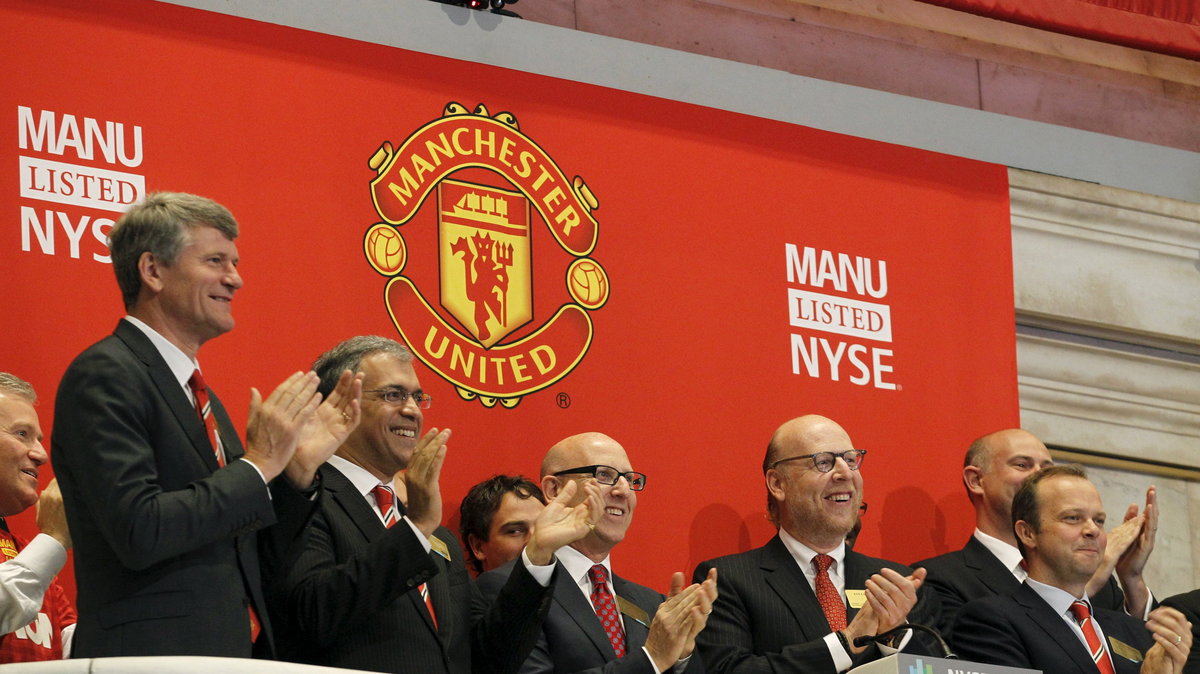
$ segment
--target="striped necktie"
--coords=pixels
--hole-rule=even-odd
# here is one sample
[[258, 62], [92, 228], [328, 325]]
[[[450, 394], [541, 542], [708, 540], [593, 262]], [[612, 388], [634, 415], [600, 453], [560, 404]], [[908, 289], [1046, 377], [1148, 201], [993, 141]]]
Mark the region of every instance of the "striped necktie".
[[211, 407], [208, 389], [199, 369], [195, 369], [187, 384], [194, 395], [197, 413], [206, 427], [206, 432], [212, 446], [218, 464], [221, 468], [227, 464], [221, 447], [219, 435]]
[[1109, 654], [1098, 636], [1089, 606], [1082, 601], [1075, 601], [1070, 607], [1070, 611], [1074, 616], [1084, 635], [1091, 657], [1101, 674], [1114, 674], [1114, 668]]
[[[388, 485], [380, 484], [372, 488], [372, 492], [376, 499], [378, 508], [384, 524], [387, 528], [391, 528], [399, 519], [399, 515], [393, 490]], [[426, 583], [421, 583], [418, 588], [431, 617], [435, 628], [437, 628], [437, 619], [427, 585]]]

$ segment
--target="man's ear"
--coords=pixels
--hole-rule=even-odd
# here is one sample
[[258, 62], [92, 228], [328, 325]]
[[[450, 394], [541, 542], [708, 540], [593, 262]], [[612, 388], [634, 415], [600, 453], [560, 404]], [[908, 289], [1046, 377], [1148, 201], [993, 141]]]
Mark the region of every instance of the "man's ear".
[[1014, 532], [1018, 539], [1027, 550], [1031, 550], [1036, 548], [1036, 532], [1032, 526], [1024, 520], [1018, 520], [1014, 525]]
[[160, 260], [150, 251], [143, 251], [138, 259], [138, 265], [139, 274], [142, 286], [156, 293], [162, 290], [163, 283], [161, 276], [161, 268], [166, 265], [162, 265]]
[[559, 492], [559, 484], [557, 478], [551, 475], [547, 475], [542, 477], [540, 486], [547, 501], [547, 503], [557, 497]]
[[784, 480], [774, 468], [768, 470], [764, 476], [766, 487], [770, 495], [778, 502], [784, 502], [786, 495], [786, 491], [784, 487]]
[[983, 471], [980, 467], [972, 465], [968, 465], [963, 468], [962, 477], [965, 486], [969, 493], [983, 497], [984, 491], [981, 483], [983, 475]]
[[487, 558], [482, 549], [483, 542], [475, 535], [469, 533], [467, 536], [469, 548], [472, 555], [476, 560], [483, 561]]

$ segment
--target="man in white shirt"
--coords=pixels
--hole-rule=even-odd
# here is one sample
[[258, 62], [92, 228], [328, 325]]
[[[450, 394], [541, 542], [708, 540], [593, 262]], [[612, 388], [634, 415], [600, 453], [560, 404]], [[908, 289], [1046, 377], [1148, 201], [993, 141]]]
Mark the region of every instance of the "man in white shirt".
[[699, 648], [708, 670], [723, 673], [781, 671], [829, 674], [841, 672], [894, 651], [885, 646], [855, 644], [857, 639], [882, 634], [906, 622], [929, 625], [937, 619], [936, 597], [921, 589], [924, 572], [848, 550], [844, 539], [856, 522], [862, 498], [864, 450], [856, 449], [846, 431], [831, 419], [810, 414], [784, 423], [773, 435], [763, 462], [769, 514], [779, 530], [777, 536], [760, 548], [703, 562], [696, 568], [695, 577], [717, 568], [721, 579], [721, 601], [716, 604], [708, 628], [699, 637]]
[[1064, 465], [1045, 468], [1026, 478], [1012, 500], [1013, 527], [1028, 575], [1016, 592], [973, 600], [962, 607], [953, 631], [954, 647], [963, 659], [1005, 666], [1037, 669], [1059, 674], [1178, 674], [1186, 661], [1192, 642], [1191, 626], [1180, 611], [1165, 606], [1153, 611], [1146, 623], [1121, 611], [1108, 610], [1092, 603], [1085, 589], [1103, 560], [1106, 547], [1105, 514], [1099, 494], [1079, 465]]
[[[960, 607], [969, 600], [1015, 592], [1026, 577], [1012, 527], [1011, 510], [1013, 497], [1023, 480], [1033, 473], [1053, 463], [1046, 446], [1034, 435], [1022, 429], [1006, 429], [980, 437], [971, 444], [964, 460], [963, 481], [976, 516], [976, 529], [964, 548], [916, 563], [915, 567], [927, 569], [929, 586], [938, 593], [942, 607], [941, 629], [949, 634]], [[1130, 506], [1123, 523], [1110, 532], [1105, 557], [1089, 586], [1089, 594], [1096, 605], [1113, 610], [1125, 610], [1132, 615], [1145, 618], [1154, 603], [1142, 575], [1153, 546], [1158, 517], [1155, 488], [1148, 489], [1145, 509], [1139, 514], [1137, 506]], [[1114, 566], [1125, 593], [1112, 577]]]
[[[55, 578], [64, 565], [71, 542], [57, 481], [52, 480], [39, 496], [37, 491], [39, 470], [49, 459], [41, 441], [43, 436], [35, 408], [36, 393], [29, 383], [9, 373], [0, 372], [0, 563], [0, 647], [0, 662], [19, 662], [58, 659], [68, 652], [75, 625], [75, 612]], [[24, 511], [37, 503], [37, 523], [40, 533], [26, 544], [10, 532], [4, 518]]]

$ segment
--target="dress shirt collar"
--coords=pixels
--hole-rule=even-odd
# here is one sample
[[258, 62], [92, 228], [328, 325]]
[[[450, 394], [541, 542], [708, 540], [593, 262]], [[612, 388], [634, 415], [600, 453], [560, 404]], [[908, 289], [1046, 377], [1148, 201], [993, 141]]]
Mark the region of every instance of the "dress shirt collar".
[[[579, 586], [590, 596], [591, 584], [588, 572], [596, 563], [579, 551], [569, 546], [565, 546], [556, 551], [556, 557], [562, 565], [570, 578], [574, 579]], [[611, 556], [607, 556], [600, 562], [608, 571], [609, 585], [612, 586], [613, 576], [611, 565]]]
[[128, 314], [124, 319], [145, 334], [155, 348], [165, 361], [172, 373], [191, 399], [192, 395], [188, 383], [195, 369], [199, 369], [198, 361], [190, 358], [180, 349], [144, 322]]
[[1040, 582], [1028, 577], [1024, 582], [1039, 595], [1056, 613], [1074, 622], [1074, 617], [1069, 610], [1074, 601], [1082, 601], [1088, 605], [1090, 612], [1093, 608], [1085, 592], [1082, 597], [1076, 597], [1061, 588]]
[[974, 533], [974, 538], [987, 548], [1013, 575], [1019, 581], [1024, 581], [1028, 575], [1022, 564], [1022, 555], [1017, 547], [984, 532], [977, 528]]
[[[779, 535], [782, 542], [811, 584], [813, 584], [816, 575], [813, 560], [819, 553], [805, 545], [780, 528]], [[846, 552], [844, 543], [826, 554], [833, 558], [833, 562], [829, 568], [831, 580], [837, 588], [842, 586], [844, 563]]]
[[[346, 477], [360, 494], [373, 504], [376, 500], [371, 492], [380, 482], [375, 476], [364, 468], [336, 454], [330, 457], [327, 462]], [[394, 490], [394, 479], [385, 483]]]

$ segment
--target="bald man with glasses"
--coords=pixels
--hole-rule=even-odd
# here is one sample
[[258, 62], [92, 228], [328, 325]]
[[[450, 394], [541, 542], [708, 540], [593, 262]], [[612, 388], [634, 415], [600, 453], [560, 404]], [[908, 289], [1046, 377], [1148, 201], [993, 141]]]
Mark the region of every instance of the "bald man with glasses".
[[[855, 448], [845, 430], [831, 419], [811, 414], [784, 423], [772, 436], [763, 463], [769, 515], [779, 534], [761, 548], [700, 563], [694, 574], [698, 579], [718, 569], [721, 581], [721, 598], [696, 642], [709, 672], [733, 673], [779, 671], [834, 674], [896, 651], [889, 646], [856, 646], [855, 639], [881, 634], [907, 621], [934, 625], [938, 614], [936, 597], [921, 588], [925, 573], [885, 560], [872, 558], [849, 550], [844, 540], [858, 519], [863, 487], [862, 467], [867, 451]], [[918, 643], [905, 650], [924, 650]], [[903, 635], [893, 645], [906, 645]]]
[[[683, 573], [674, 573], [668, 597], [613, 574], [612, 550], [622, 541], [632, 521], [639, 494], [646, 488], [647, 476], [632, 469], [624, 447], [602, 433], [585, 433], [565, 438], [548, 451], [541, 468], [541, 488], [547, 498], [555, 498], [570, 482], [594, 480], [601, 485], [604, 513], [588, 535], [557, 551], [553, 598], [536, 644], [520, 670], [524, 674], [551, 672], [589, 672], [654, 674], [671, 670], [691, 674], [703, 671], [703, 663], [693, 655], [696, 635], [704, 629], [717, 594], [715, 572], [685, 589]], [[479, 576], [478, 585], [485, 598], [494, 599], [513, 570], [514, 561]]]

